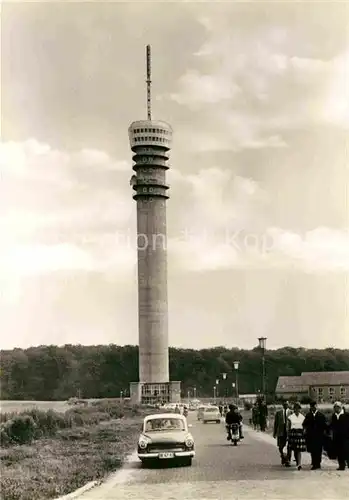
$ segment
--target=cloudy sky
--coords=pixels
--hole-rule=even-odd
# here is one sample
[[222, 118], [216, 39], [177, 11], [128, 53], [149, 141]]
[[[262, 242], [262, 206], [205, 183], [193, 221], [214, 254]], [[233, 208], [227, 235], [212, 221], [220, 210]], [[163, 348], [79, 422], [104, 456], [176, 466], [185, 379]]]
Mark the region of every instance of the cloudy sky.
[[168, 209], [169, 301], [170, 345], [197, 348], [221, 345], [254, 348], [260, 335], [268, 337], [268, 346], [349, 347], [348, 291], [349, 245], [347, 191], [349, 181], [347, 156], [349, 124], [349, 5], [341, 2], [284, 2], [270, 3], [188, 2], [70, 3], [5, 3], [2, 7], [2, 118], [0, 220], [1, 239], [0, 282], [1, 347], [73, 343], [137, 344], [136, 207], [129, 184], [132, 168], [127, 129], [131, 121], [145, 118], [145, 44], [152, 44], [153, 66], [154, 117], [168, 121], [174, 129]]

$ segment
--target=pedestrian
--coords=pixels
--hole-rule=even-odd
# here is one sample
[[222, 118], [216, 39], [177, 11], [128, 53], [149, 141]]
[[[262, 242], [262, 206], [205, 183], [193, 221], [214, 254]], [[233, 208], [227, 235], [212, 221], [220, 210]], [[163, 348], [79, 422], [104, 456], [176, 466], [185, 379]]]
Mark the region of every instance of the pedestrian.
[[254, 429], [255, 430], [257, 430], [258, 426], [259, 418], [258, 406], [256, 402], [255, 402], [252, 409], [252, 421]]
[[178, 404], [176, 404], [175, 409], [174, 411], [176, 411], [174, 412], [180, 414], [181, 412], [180, 408]]
[[274, 422], [273, 436], [277, 441], [277, 446], [280, 454], [281, 460], [281, 464], [287, 467], [290, 467], [291, 453], [287, 446], [287, 453], [285, 455], [284, 450], [287, 444], [287, 428], [288, 418], [291, 413], [288, 401], [283, 401], [283, 408], [277, 411], [275, 415]]
[[223, 414], [223, 406], [221, 402], [219, 404], [219, 409], [220, 415], [222, 418]]
[[338, 470], [342, 471], [345, 470], [346, 466], [349, 468], [349, 413], [345, 412], [344, 408], [342, 403], [337, 401], [334, 405], [334, 413], [333, 413], [330, 426], [332, 433], [334, 449], [337, 456], [338, 464]]
[[293, 412], [288, 416], [287, 425], [288, 453], [288, 457], [290, 458], [293, 451], [295, 457], [296, 463], [298, 470], [302, 470], [302, 452], [306, 451], [306, 445], [304, 433], [303, 424], [305, 418], [301, 411], [301, 407], [300, 403], [296, 402], [294, 403]]
[[328, 426], [325, 415], [317, 409], [317, 405], [315, 401], [310, 402], [310, 410], [306, 415], [303, 424], [303, 428], [305, 432], [305, 437], [307, 450], [311, 455], [311, 469], [316, 470], [321, 469], [322, 454], [326, 435], [328, 432]]
[[265, 432], [267, 424], [268, 413], [268, 409], [266, 403], [263, 401], [262, 400], [259, 406], [259, 422], [260, 430], [263, 432]]

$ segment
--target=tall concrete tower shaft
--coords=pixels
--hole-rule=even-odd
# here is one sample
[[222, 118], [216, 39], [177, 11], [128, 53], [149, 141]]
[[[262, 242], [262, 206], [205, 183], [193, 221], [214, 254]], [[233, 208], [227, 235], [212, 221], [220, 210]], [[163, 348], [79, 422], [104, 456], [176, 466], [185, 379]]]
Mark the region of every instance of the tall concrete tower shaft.
[[166, 202], [169, 197], [169, 187], [166, 182], [166, 174], [172, 140], [172, 127], [164, 121], [152, 120], [151, 113], [151, 69], [150, 46], [147, 46], [147, 120], [134, 121], [129, 128], [129, 139], [134, 161], [133, 168], [135, 173], [130, 180], [134, 191], [133, 197], [137, 203], [137, 234], [138, 280], [139, 332], [139, 382], [133, 382], [130, 387], [131, 399], [138, 402], [151, 403], [159, 401], [178, 401], [180, 397], [180, 382], [169, 382], [168, 319], [167, 272], [167, 247]]
[[167, 272], [167, 248], [166, 201], [169, 197], [166, 181], [166, 173], [172, 134], [172, 128], [163, 121], [147, 121], [132, 122], [129, 130], [130, 142], [134, 161], [133, 170], [137, 173], [132, 182], [135, 193], [133, 197], [137, 203], [138, 290], [139, 314], [139, 382], [156, 383], [169, 382], [168, 331]]

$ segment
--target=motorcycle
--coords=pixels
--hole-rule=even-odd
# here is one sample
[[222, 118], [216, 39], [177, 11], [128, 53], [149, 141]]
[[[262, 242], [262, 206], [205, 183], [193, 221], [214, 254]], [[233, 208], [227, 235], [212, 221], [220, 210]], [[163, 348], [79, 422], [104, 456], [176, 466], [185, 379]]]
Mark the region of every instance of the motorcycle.
[[232, 445], [237, 446], [237, 444], [240, 440], [239, 424], [235, 423], [229, 425], [227, 425], [228, 439], [229, 440], [230, 440]]

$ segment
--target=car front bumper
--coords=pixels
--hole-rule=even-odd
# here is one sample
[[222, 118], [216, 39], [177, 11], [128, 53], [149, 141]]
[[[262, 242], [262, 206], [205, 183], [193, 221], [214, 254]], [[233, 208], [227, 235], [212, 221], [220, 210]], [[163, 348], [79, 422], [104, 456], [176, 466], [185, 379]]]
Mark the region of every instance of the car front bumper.
[[163, 453], [170, 453], [174, 455], [168, 459], [171, 459], [185, 457], [190, 457], [194, 458], [195, 456], [195, 452], [194, 450], [182, 451], [177, 451], [171, 452], [173, 451], [166, 452], [165, 450], [162, 452], [156, 452], [142, 453], [138, 453], [139, 460], [140, 459], [144, 459], [148, 458], [150, 459], [159, 458], [159, 456]]

